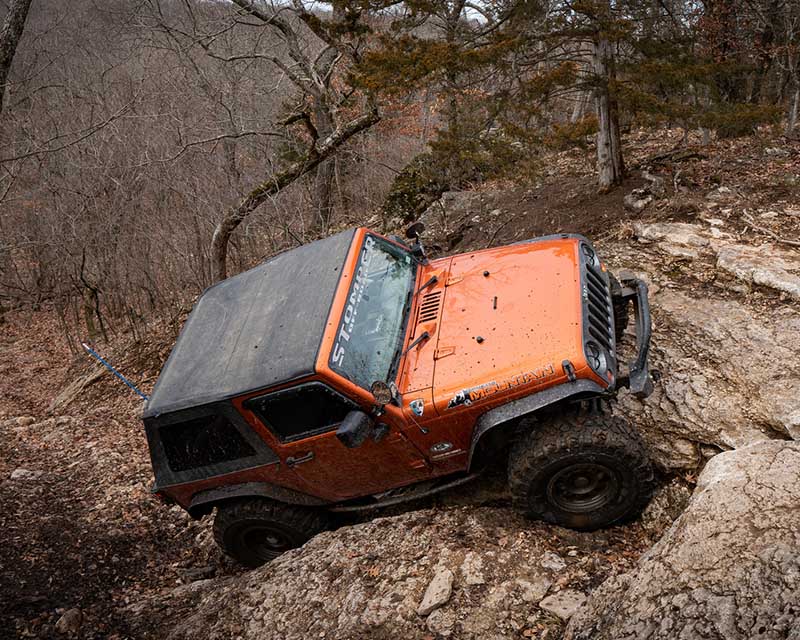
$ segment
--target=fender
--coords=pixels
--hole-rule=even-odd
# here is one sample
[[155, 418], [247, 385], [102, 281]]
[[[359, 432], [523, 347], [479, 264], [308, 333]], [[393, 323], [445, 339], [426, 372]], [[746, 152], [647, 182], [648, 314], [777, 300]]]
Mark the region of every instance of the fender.
[[192, 518], [197, 519], [209, 513], [216, 504], [230, 499], [244, 497], [262, 497], [290, 504], [305, 506], [320, 506], [329, 503], [316, 497], [268, 483], [255, 482], [224, 486], [199, 492], [193, 496], [190, 504], [187, 510]]
[[471, 471], [473, 457], [479, 443], [486, 434], [496, 428], [558, 402], [569, 399], [577, 400], [582, 398], [602, 395], [606, 395], [606, 390], [594, 381], [585, 379], [580, 379], [573, 382], [564, 384], [541, 391], [513, 401], [482, 414], [476, 422], [469, 453], [468, 467]]

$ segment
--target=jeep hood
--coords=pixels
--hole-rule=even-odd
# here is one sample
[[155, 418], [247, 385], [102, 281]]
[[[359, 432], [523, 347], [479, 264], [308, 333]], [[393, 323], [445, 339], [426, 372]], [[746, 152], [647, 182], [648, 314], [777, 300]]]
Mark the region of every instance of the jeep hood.
[[433, 361], [432, 396], [438, 414], [487, 401], [494, 396], [519, 396], [567, 378], [561, 362], [569, 358], [578, 366], [577, 355], [582, 354], [580, 276], [576, 242], [558, 237], [457, 256], [450, 262], [435, 340], [435, 349], [429, 349]]

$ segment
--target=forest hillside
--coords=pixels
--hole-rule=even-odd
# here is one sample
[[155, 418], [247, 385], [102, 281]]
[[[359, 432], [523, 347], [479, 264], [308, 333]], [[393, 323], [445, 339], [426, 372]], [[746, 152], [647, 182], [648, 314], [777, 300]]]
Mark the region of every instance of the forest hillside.
[[[800, 633], [800, 524], [797, 520], [800, 386], [800, 5], [790, 0], [385, 1], [115, 0], [8, 0], [0, 40], [0, 538], [0, 638], [548, 638], [791, 638]], [[649, 358], [655, 386], [646, 400], [623, 389], [607, 412], [634, 426], [653, 466], [654, 496], [639, 519], [584, 533], [524, 517], [513, 509], [502, 466], [461, 487], [377, 511], [341, 514], [330, 530], [255, 570], [237, 565], [215, 545], [211, 516], [198, 520], [154, 497], [151, 460], [141, 420], [143, 401], [83, 350], [86, 343], [149, 395], [194, 303], [207, 287], [294, 248], [358, 225], [400, 236], [414, 220], [426, 224], [420, 239], [430, 259], [493, 248], [544, 235], [576, 232], [591, 238], [611, 272], [628, 271], [648, 285], [654, 326]], [[619, 342], [623, 355], [637, 348], [633, 320]]]

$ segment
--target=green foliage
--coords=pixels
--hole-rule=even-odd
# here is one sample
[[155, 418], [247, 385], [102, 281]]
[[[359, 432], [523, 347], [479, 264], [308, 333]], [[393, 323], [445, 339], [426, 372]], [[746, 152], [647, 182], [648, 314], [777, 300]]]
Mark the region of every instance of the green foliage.
[[591, 115], [583, 118], [573, 123], [554, 124], [551, 130], [544, 140], [545, 145], [552, 149], [563, 150], [576, 147], [587, 148], [589, 139], [598, 131], [598, 121], [596, 116]]
[[468, 136], [461, 129], [455, 132], [446, 130], [440, 132], [430, 146], [430, 150], [415, 157], [397, 176], [384, 203], [384, 212], [387, 218], [399, 218], [404, 222], [415, 220], [436, 200], [446, 191], [466, 188], [490, 179], [508, 177], [518, 178], [531, 163], [532, 154], [521, 142], [507, 138], [500, 130], [490, 131], [482, 135]]
[[762, 124], [775, 124], [780, 120], [782, 113], [782, 107], [774, 105], [750, 104], [732, 104], [720, 103], [713, 109], [702, 114], [699, 119], [700, 125], [715, 130], [719, 138], [734, 138], [752, 135], [758, 126]]
[[383, 205], [384, 213], [387, 218], [399, 218], [404, 222], [411, 222], [420, 216], [430, 204], [440, 197], [448, 188], [444, 172], [434, 161], [431, 152], [418, 154], [395, 178]]
[[380, 37], [380, 45], [365, 55], [353, 80], [354, 84], [371, 91], [393, 95], [408, 92], [423, 87], [434, 80], [434, 76], [457, 57], [457, 51], [448, 43], [420, 39], [407, 34], [395, 38], [387, 36]]

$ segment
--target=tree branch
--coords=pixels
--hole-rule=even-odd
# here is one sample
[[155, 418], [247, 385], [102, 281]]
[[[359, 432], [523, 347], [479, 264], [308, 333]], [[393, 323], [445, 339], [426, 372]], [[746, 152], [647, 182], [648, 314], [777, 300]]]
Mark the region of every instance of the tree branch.
[[311, 171], [333, 154], [352, 137], [376, 124], [380, 119], [377, 109], [373, 107], [366, 112], [338, 128], [319, 144], [313, 144], [303, 158], [291, 164], [282, 171], [269, 179], [255, 186], [248, 195], [241, 200], [238, 205], [225, 214], [216, 227], [212, 238], [211, 249], [215, 280], [221, 280], [227, 277], [227, 249], [231, 235], [249, 214], [270, 198], [274, 196], [301, 177]]

